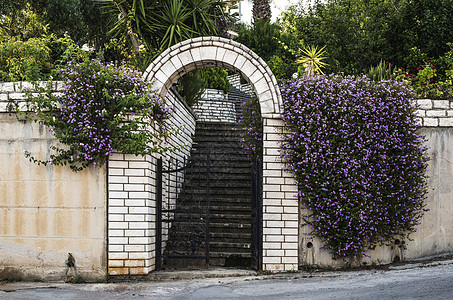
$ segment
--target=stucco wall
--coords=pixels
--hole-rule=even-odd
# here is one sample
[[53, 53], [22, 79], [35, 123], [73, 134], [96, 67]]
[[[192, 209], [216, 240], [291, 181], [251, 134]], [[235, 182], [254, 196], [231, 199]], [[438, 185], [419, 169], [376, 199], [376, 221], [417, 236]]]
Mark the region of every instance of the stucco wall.
[[15, 115], [0, 112], [0, 278], [11, 278], [61, 280], [65, 278], [67, 268], [65, 264], [69, 252], [73, 254], [79, 276], [101, 278], [105, 275], [106, 254], [105, 249], [106, 184], [105, 169], [90, 168], [78, 173], [71, 172], [68, 167], [40, 166], [28, 161], [24, 155], [24, 150], [30, 150], [36, 157], [47, 158], [49, 146], [56, 142], [44, 127], [35, 123], [18, 122]]
[[417, 232], [412, 235], [413, 241], [409, 241], [407, 249], [404, 252], [405, 258], [410, 259], [434, 256], [453, 253], [453, 128], [424, 128], [420, 131], [427, 137], [428, 152], [431, 158], [428, 169], [428, 180], [429, 190], [427, 202], [427, 207], [429, 211], [425, 213], [421, 224], [418, 228]]

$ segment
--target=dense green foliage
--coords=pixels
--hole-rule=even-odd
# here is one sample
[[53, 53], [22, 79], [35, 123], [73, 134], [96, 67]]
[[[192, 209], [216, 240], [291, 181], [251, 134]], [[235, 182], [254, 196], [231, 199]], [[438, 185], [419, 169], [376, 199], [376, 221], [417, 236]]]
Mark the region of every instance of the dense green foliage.
[[55, 73], [55, 69], [59, 69], [71, 61], [76, 62], [80, 62], [88, 57], [88, 53], [82, 50], [75, 44], [73, 40], [67, 37], [58, 38], [53, 34], [49, 35], [45, 35], [40, 38], [31, 38], [25, 41], [15, 38], [8, 39], [0, 42], [0, 81], [18, 81], [23, 80], [28, 81], [45, 80]]
[[249, 48], [262, 58], [269, 66], [279, 80], [291, 78], [292, 74], [297, 71], [295, 51], [290, 48], [287, 44], [294, 46], [298, 44], [293, 37], [283, 32], [281, 26], [262, 20], [258, 20], [252, 26], [241, 25], [236, 38], [235, 41], [243, 44]]
[[[348, 74], [355, 74], [366, 73], [371, 67], [376, 65], [382, 60], [401, 67], [415, 68], [427, 62], [427, 59], [434, 59], [444, 54], [449, 49], [446, 43], [453, 40], [453, 19], [449, 17], [453, 14], [453, 0], [370, 0], [366, 1], [358, 0], [330, 0], [325, 3], [316, 1], [309, 8], [293, 7], [285, 14], [281, 25], [286, 32], [294, 36], [305, 44], [326, 47], [329, 69], [326, 73], [335, 72], [344, 72]], [[419, 51], [418, 58], [412, 55]], [[420, 55], [424, 55], [425, 59], [420, 60]]]
[[224, 69], [219, 67], [206, 67], [200, 69], [200, 76], [206, 83], [206, 88], [222, 90], [226, 93], [228, 92], [230, 88], [230, 84], [227, 77], [228, 76], [228, 72]]

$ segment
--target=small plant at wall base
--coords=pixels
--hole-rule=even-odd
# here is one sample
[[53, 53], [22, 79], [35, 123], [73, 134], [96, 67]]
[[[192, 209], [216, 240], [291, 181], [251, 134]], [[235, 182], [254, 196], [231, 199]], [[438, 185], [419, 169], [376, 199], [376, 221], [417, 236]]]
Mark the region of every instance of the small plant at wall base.
[[116, 66], [112, 64], [103, 64], [95, 60], [88, 60], [82, 63], [69, 64], [67, 68], [60, 71], [61, 78], [65, 83], [65, 90], [59, 94], [52, 94], [52, 81], [35, 97], [30, 91], [28, 99], [28, 110], [33, 113], [31, 119], [48, 127], [60, 143], [50, 146], [51, 153], [46, 160], [35, 158], [30, 152], [26, 151], [26, 157], [38, 164], [69, 165], [72, 170], [79, 171], [92, 164], [98, 166], [105, 164], [110, 154], [114, 151], [131, 154], [142, 155], [173, 150], [165, 144], [166, 137], [176, 132], [166, 129], [163, 120], [170, 115], [170, 108], [164, 104], [158, 96], [150, 90], [150, 85], [143, 81], [140, 73], [123, 66]]
[[281, 86], [284, 112], [282, 116], [287, 134], [283, 136], [281, 156], [286, 163], [287, 171], [293, 174], [298, 183], [300, 202], [309, 213], [301, 216], [311, 230], [311, 234], [324, 240], [322, 248], [330, 251], [334, 258], [352, 261], [368, 254], [369, 250], [380, 244], [389, 244], [397, 238], [403, 239], [416, 230], [425, 209], [427, 156], [423, 137], [417, 133], [416, 117], [412, 91], [398, 83], [385, 81], [376, 82], [364, 77], [356, 79], [339, 75], [304, 77], [298, 80], [285, 82]]

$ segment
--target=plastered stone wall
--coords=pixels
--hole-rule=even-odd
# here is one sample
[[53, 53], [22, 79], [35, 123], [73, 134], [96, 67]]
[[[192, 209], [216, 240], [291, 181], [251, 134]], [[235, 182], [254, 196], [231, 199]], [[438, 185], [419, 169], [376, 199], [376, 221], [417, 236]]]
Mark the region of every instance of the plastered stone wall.
[[[156, 155], [142, 157], [117, 153], [111, 155], [108, 170], [109, 185], [108, 202], [108, 270], [110, 275], [128, 275], [147, 274], [155, 269], [156, 261], [156, 200], [157, 160], [161, 155]], [[180, 128], [181, 130], [176, 136], [172, 136], [167, 142], [172, 145], [187, 145], [183, 149], [172, 153], [163, 155], [162, 157], [164, 166], [170, 161], [174, 163], [188, 157], [192, 144], [192, 140], [195, 130], [195, 114], [170, 90], [165, 99], [167, 103], [174, 108], [173, 117], [168, 120], [168, 125], [172, 128]], [[176, 193], [177, 188], [174, 184], [175, 180], [166, 176], [163, 181], [163, 202], [176, 201]], [[162, 240], [166, 241], [165, 233]]]
[[30, 85], [26, 83], [0, 83], [0, 278], [10, 278], [34, 280], [60, 280], [65, 279], [67, 268], [65, 263], [70, 252], [74, 256], [78, 274], [87, 279], [103, 279], [106, 271], [106, 169], [89, 168], [79, 173], [71, 172], [68, 167], [50, 166], [39, 166], [28, 161], [23, 154], [25, 150], [31, 151], [38, 158], [47, 159], [49, 146], [56, 142], [46, 128], [36, 123], [23, 122], [20, 117], [6, 112], [8, 101], [18, 100], [22, 106], [25, 95], [20, 88]]

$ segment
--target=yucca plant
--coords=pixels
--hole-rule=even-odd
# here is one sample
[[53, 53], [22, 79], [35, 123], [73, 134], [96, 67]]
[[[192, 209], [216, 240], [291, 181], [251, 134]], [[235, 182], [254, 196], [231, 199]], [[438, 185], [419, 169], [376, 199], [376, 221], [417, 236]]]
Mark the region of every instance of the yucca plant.
[[296, 63], [300, 64], [304, 67], [306, 76], [312, 76], [316, 73], [324, 74], [321, 69], [327, 66], [327, 63], [322, 61], [327, 58], [323, 56], [325, 52], [325, 46], [319, 49], [315, 46], [311, 45], [301, 50], [302, 54], [301, 58], [296, 61]]
[[114, 25], [110, 32], [118, 36], [129, 36], [132, 45], [137, 53], [141, 44], [145, 44], [147, 49], [157, 49], [161, 51], [177, 43], [187, 39], [199, 36], [218, 35], [218, 29], [215, 22], [221, 17], [226, 18], [224, 10], [226, 6], [226, 2], [219, 0], [169, 0], [165, 1], [151, 0], [97, 0], [114, 18]]

